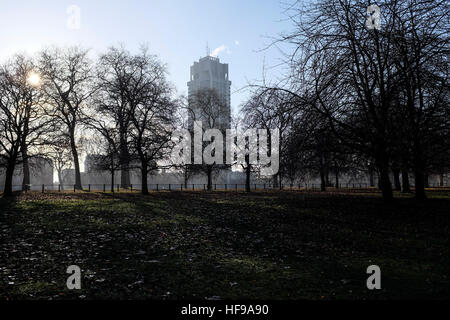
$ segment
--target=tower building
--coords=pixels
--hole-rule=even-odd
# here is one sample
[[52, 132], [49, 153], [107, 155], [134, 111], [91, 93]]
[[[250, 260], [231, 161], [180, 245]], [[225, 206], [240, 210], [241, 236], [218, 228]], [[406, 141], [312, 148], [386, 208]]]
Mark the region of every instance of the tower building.
[[[206, 57], [200, 58], [198, 62], [196, 60], [190, 68], [190, 81], [187, 83], [188, 87], [188, 98], [190, 102], [193, 100], [197, 91], [204, 88], [215, 89], [225, 108], [225, 110], [220, 110], [220, 117], [219, 126], [223, 129], [230, 128], [231, 124], [231, 114], [230, 93], [231, 81], [229, 81], [229, 77], [228, 64], [220, 63], [219, 58], [208, 55]], [[197, 112], [193, 107], [193, 111]]]

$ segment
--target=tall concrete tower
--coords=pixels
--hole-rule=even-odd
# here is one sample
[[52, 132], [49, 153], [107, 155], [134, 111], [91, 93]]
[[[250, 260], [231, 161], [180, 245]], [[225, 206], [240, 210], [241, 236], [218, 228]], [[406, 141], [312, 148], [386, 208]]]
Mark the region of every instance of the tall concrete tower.
[[229, 79], [228, 64], [220, 63], [219, 58], [213, 57], [208, 55], [205, 57], [201, 58], [190, 67], [190, 81], [187, 83], [188, 87], [188, 95], [189, 101], [192, 101], [196, 91], [203, 88], [215, 89], [217, 93], [222, 100], [226, 108], [221, 115], [221, 128], [230, 128], [231, 124], [231, 115], [230, 92], [231, 81]]

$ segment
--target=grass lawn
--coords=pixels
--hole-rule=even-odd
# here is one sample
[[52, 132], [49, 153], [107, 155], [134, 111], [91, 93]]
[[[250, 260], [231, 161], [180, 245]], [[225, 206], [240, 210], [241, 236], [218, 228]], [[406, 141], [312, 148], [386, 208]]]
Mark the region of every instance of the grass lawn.
[[[0, 223], [2, 238], [0, 245], [0, 299], [249, 299], [385, 299], [422, 298], [441, 299], [450, 297], [450, 242], [450, 190], [429, 191], [429, 201], [419, 202], [409, 197], [399, 197], [393, 204], [385, 205], [377, 192], [362, 190], [358, 192], [327, 192], [272, 191], [247, 193], [235, 192], [157, 192], [145, 197], [137, 193], [29, 193], [0, 199]], [[76, 264], [82, 268], [82, 290], [66, 289], [66, 267]], [[373, 263], [381, 267], [381, 290], [367, 290], [366, 285], [366, 268]]]

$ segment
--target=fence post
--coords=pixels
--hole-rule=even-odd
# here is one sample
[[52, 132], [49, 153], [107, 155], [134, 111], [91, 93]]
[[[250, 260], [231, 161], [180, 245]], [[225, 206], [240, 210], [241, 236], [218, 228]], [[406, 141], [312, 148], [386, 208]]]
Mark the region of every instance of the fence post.
[[227, 184], [225, 184], [225, 191], [227, 191]]
[[195, 186], [196, 185], [192, 184], [192, 191], [195, 191]]
[[61, 185], [59, 183], [58, 188], [58, 192], [61, 192]]
[[218, 189], [216, 188], [216, 184], [214, 184], [214, 190]]
[[180, 190], [183, 191], [183, 184], [180, 184]]
[[258, 189], [257, 188], [256, 184], [254, 184], [254, 190]]
[[76, 191], [76, 185], [74, 183], [74, 189], [73, 187], [75, 193]]
[[88, 192], [92, 191], [91, 190], [91, 184], [89, 184], [88, 187]]
[[130, 184], [130, 192], [133, 192], [133, 186], [134, 185]]
[[237, 191], [237, 184], [235, 184], [235, 191]]
[[156, 190], [159, 191], [159, 184], [156, 184]]
[[120, 186], [121, 185], [117, 184], [117, 189], [118, 193], [120, 190]]
[[106, 184], [103, 184], [103, 192], [106, 192]]
[[43, 185], [42, 183], [42, 193], [44, 193], [45, 187], [44, 183]]
[[169, 184], [169, 191], [171, 191], [171, 184]]
[[207, 185], [203, 184], [204, 188], [204, 191], [206, 191], [206, 186]]

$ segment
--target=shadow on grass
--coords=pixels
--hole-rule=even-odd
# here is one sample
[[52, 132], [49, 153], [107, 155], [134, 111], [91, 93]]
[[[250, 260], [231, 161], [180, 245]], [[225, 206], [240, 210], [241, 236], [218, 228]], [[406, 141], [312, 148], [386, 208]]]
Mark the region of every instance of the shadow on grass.
[[[202, 299], [217, 295], [222, 298], [299, 299], [434, 297], [438, 293], [448, 297], [449, 280], [443, 276], [448, 262], [448, 200], [430, 200], [426, 206], [405, 198], [391, 205], [384, 205], [379, 198], [352, 195], [348, 197], [316, 194], [288, 192], [225, 193], [219, 192], [174, 192], [152, 193], [148, 196], [126, 193], [83, 193], [54, 195], [22, 194], [13, 202], [1, 204], [10, 211], [3, 250], [7, 253], [7, 268], [13, 285], [0, 287], [2, 295], [14, 298], [111, 298]], [[65, 289], [65, 267], [76, 263], [82, 268], [83, 288], [81, 292], [70, 292]], [[371, 264], [379, 264], [382, 270], [382, 292], [369, 292], [365, 286], [365, 268]]]

